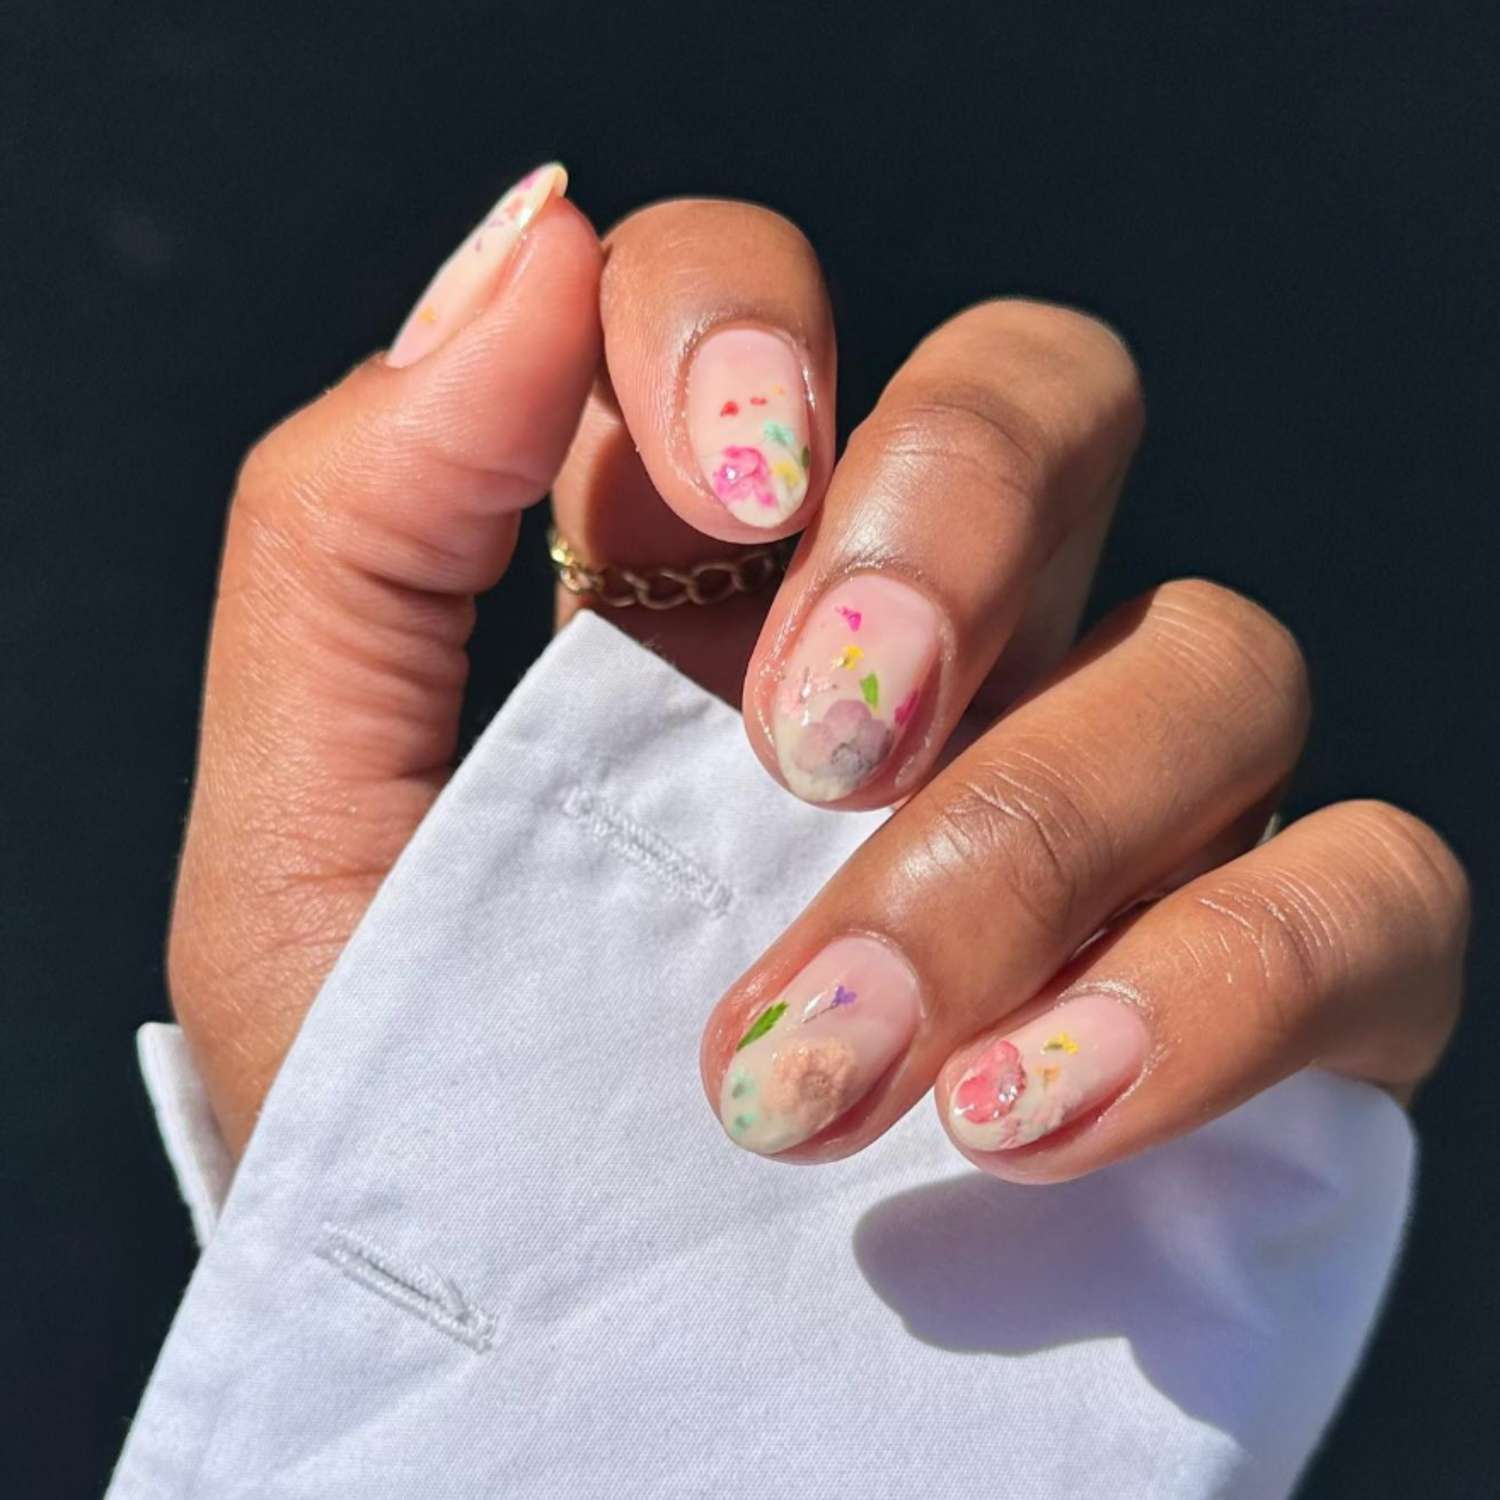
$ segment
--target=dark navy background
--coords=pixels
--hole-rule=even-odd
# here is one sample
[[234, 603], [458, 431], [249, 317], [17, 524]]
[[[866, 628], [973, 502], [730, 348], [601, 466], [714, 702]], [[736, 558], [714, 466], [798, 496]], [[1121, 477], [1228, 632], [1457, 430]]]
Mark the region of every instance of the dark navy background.
[[[257, 433], [391, 336], [434, 265], [512, 176], [554, 154], [571, 166], [576, 201], [602, 225], [654, 196], [709, 193], [757, 198], [796, 218], [822, 252], [837, 302], [845, 429], [923, 330], [968, 302], [1002, 291], [1056, 297], [1102, 313], [1127, 333], [1146, 374], [1151, 425], [1098, 594], [1102, 606], [1175, 574], [1204, 573], [1249, 591], [1295, 627], [1313, 660], [1320, 712], [1291, 811], [1357, 793], [1403, 802], [1450, 835], [1485, 890], [1496, 863], [1496, 436], [1500, 389], [1496, 171], [1499, 8], [1487, 3], [1085, 4], [1065, 0], [908, 6], [541, 3], [341, 6], [12, 0], [0, 12], [0, 269], [0, 998], [0, 1208], [3, 1491], [15, 1497], [98, 1494], [194, 1258], [132, 1062], [133, 1028], [166, 1012], [160, 953], [190, 775], [200, 671], [225, 499], [239, 455]], [[1500, 945], [1480, 927], [1472, 1013], [1418, 1111], [1425, 1165], [1409, 1253], [1366, 1367], [1304, 1490], [1311, 1497], [1473, 1497], [1491, 1493], [1500, 1464], [1494, 1351], [1500, 1327], [1500, 1025], [1494, 1005]], [[492, 713], [547, 636], [547, 578], [529, 547], [480, 625], [470, 728]]]

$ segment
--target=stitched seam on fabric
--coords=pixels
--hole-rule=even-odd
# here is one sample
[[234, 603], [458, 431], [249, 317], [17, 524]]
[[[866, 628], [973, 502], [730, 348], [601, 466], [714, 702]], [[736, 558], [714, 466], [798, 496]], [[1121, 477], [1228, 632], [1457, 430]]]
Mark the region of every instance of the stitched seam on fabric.
[[682, 896], [717, 918], [725, 913], [733, 901], [733, 890], [670, 842], [606, 800], [577, 785], [568, 790], [562, 802], [562, 811], [595, 837], [629, 861], [648, 871]]
[[425, 1264], [403, 1262], [371, 1240], [326, 1222], [313, 1252], [350, 1279], [406, 1311], [416, 1314], [435, 1328], [479, 1353], [489, 1351], [497, 1322], [493, 1314], [469, 1303], [455, 1284]]

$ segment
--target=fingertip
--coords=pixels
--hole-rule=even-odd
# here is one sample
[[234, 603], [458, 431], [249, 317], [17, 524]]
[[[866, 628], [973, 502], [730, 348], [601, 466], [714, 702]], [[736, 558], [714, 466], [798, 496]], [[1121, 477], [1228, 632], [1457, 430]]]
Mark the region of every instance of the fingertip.
[[911, 791], [912, 774], [928, 757], [927, 739], [951, 630], [939, 606], [915, 585], [882, 572], [862, 571], [802, 589], [791, 579], [778, 600], [758, 646], [745, 697], [746, 726], [762, 763], [792, 794], [813, 805], [839, 811], [869, 811], [895, 803]]
[[565, 195], [568, 177], [560, 162], [547, 162], [533, 169], [504, 192], [437, 270], [411, 310], [384, 358], [392, 369], [408, 369], [441, 348], [463, 329], [494, 296], [534, 221], [557, 199]]
[[969, 1040], [946, 1059], [934, 1080], [933, 1097], [943, 1128], [956, 1149], [974, 1166], [999, 1179], [1020, 1184], [1062, 1183], [1083, 1176], [1119, 1157], [1117, 1146], [1095, 1132], [1103, 1119], [1132, 1094], [1148, 1073], [1157, 1050], [1152, 1026], [1139, 1003], [1117, 987], [1068, 986], [1058, 1000], [1030, 1005], [1030, 1018]]
[[603, 356], [597, 297], [603, 256], [597, 235], [586, 217], [570, 202], [554, 197], [537, 215], [500, 274], [489, 301], [441, 347], [410, 368], [394, 370], [406, 421], [457, 467], [521, 478], [527, 503], [552, 484]]
[[784, 218], [758, 205], [712, 201], [681, 201], [655, 205], [633, 215], [612, 233], [601, 296], [609, 376], [623, 417], [653, 484], [669, 507], [698, 532], [722, 541], [753, 546], [794, 534], [815, 514], [833, 470], [835, 357], [832, 320], [818, 263], [804, 235]]
[[443, 336], [400, 363], [376, 355], [261, 441], [248, 461], [239, 487], [242, 497], [271, 496], [279, 506], [302, 494], [314, 497], [300, 511], [330, 530], [340, 551], [361, 569], [417, 589], [471, 594], [491, 586], [501, 574], [514, 544], [514, 514], [546, 494], [561, 464], [600, 361], [598, 295], [601, 255], [598, 240], [584, 215], [555, 197], [535, 207], [524, 228], [508, 222], [500, 250], [486, 220], [454, 254], [487, 263], [482, 300], [472, 279], [437, 299]]

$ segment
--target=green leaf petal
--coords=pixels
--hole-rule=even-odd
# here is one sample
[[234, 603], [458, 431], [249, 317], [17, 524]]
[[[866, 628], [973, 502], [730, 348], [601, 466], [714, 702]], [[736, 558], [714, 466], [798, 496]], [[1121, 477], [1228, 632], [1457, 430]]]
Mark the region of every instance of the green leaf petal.
[[760, 1014], [741, 1038], [736, 1047], [736, 1052], [743, 1049], [769, 1032], [775, 1025], [787, 1008], [787, 1002], [779, 1002], [770, 1006]]
[[777, 443], [790, 451], [793, 446], [794, 438], [789, 428], [782, 424], [772, 421], [767, 421], [763, 427], [764, 436], [769, 440]]
[[860, 680], [860, 689], [865, 702], [872, 708], [878, 707], [879, 697], [879, 690], [878, 679], [876, 673], [871, 673]]
[[810, 448], [804, 445], [799, 456], [801, 465], [805, 472], [810, 472], [810, 463], [811, 457]]

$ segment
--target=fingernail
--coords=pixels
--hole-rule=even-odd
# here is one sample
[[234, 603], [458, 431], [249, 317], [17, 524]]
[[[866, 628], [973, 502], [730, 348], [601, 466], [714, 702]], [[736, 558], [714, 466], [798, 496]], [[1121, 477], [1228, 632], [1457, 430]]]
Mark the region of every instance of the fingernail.
[[921, 1014], [917, 977], [897, 951], [872, 938], [846, 936], [825, 947], [774, 1000], [751, 1016], [726, 1071], [721, 1090], [720, 1113], [724, 1127], [736, 1144], [765, 1155], [779, 1153], [816, 1135], [862, 1098], [909, 1044]]
[[771, 528], [795, 512], [806, 496], [811, 460], [808, 410], [800, 361], [791, 345], [778, 336], [758, 329], [734, 328], [712, 334], [701, 343], [693, 359], [687, 382], [687, 421], [689, 441], [712, 493], [731, 515], [751, 526]]
[[1139, 1074], [1149, 1055], [1150, 1038], [1144, 1022], [1132, 1007], [1106, 994], [1093, 994], [1069, 1000], [1005, 1037], [982, 1044], [974, 1051], [948, 1098], [947, 1113], [954, 1136], [963, 1144], [977, 1151], [1003, 1151], [1030, 1144], [1122, 1092]]
[[386, 363], [399, 369], [409, 366], [441, 346], [485, 304], [498, 276], [529, 224], [552, 197], [566, 194], [567, 172], [559, 163], [547, 163], [535, 169], [509, 189], [437, 273], [407, 319], [386, 356]]
[[936, 607], [911, 586], [874, 573], [848, 579], [831, 590], [813, 608], [790, 655], [772, 706], [772, 734], [782, 773], [791, 791], [812, 802], [843, 799], [871, 778], [891, 754], [917, 713], [940, 650]]

